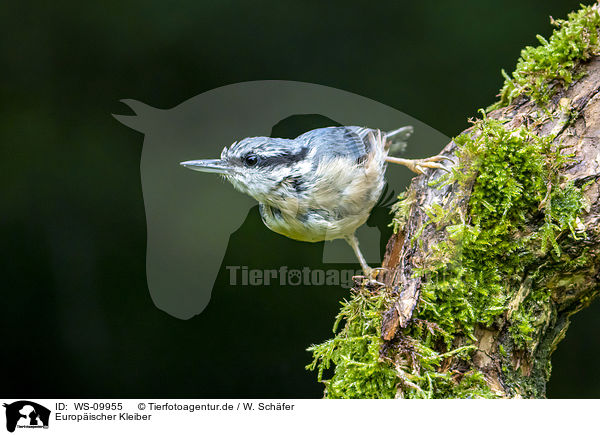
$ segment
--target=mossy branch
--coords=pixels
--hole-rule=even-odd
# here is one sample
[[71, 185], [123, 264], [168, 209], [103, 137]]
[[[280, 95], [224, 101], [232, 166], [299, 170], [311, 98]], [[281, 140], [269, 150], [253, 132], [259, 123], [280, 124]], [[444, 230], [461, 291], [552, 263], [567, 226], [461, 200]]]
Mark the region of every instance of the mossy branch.
[[389, 241], [384, 262], [383, 286], [367, 288], [359, 284], [337, 319], [345, 324], [334, 339], [312, 348], [315, 358], [311, 368], [320, 367], [319, 379], [332, 362], [335, 367], [332, 378], [327, 383], [327, 397], [543, 397], [550, 372], [550, 356], [566, 333], [572, 314], [587, 306], [600, 291], [600, 171], [600, 62], [598, 36], [600, 21], [596, 5], [571, 14], [548, 40], [540, 37], [541, 46], [525, 48], [511, 78], [507, 76], [500, 100], [441, 151], [456, 162], [451, 172], [435, 171], [415, 178], [396, 206], [394, 220], [395, 234]]

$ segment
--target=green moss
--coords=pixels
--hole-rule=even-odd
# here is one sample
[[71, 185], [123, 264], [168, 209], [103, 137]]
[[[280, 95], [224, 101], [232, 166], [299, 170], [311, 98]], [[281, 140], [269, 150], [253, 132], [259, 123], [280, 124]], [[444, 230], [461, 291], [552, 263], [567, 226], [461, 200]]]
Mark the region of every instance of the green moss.
[[535, 320], [535, 316], [523, 307], [522, 307], [511, 316], [511, 325], [509, 326], [509, 330], [512, 335], [515, 344], [517, 348], [522, 348], [532, 341], [533, 337], [532, 335], [535, 330], [533, 324]]
[[392, 207], [391, 213], [393, 214], [392, 222], [388, 225], [393, 227], [394, 234], [396, 234], [400, 228], [403, 228], [410, 212], [410, 208], [411, 208], [415, 200], [414, 192], [409, 190], [406, 191], [398, 196], [398, 200]]
[[[475, 329], [507, 320], [511, 339], [510, 348], [528, 351], [539, 325], [547, 320], [550, 290], [533, 282], [521, 282], [521, 277], [539, 255], [550, 257], [548, 262], [560, 263], [561, 249], [557, 241], [564, 233], [576, 238], [576, 222], [583, 205], [581, 190], [561, 179], [559, 171], [571, 157], [552, 147], [552, 137], [538, 137], [524, 127], [513, 130], [506, 129], [503, 122], [487, 118], [475, 123], [472, 132], [454, 139], [458, 146], [459, 165], [445, 181], [456, 183], [460, 196], [469, 198], [467, 217], [455, 212], [453, 220], [445, 229], [449, 238], [433, 250], [431, 261], [416, 272], [425, 280], [419, 305], [415, 315], [439, 326], [443, 332], [443, 345], [450, 350], [458, 340], [462, 343], [476, 343]], [[516, 300], [521, 301], [512, 309], [510, 304]], [[499, 353], [506, 353], [504, 346]]]
[[433, 389], [429, 398], [453, 398], [458, 399], [465, 398], [497, 398], [496, 394], [490, 390], [482, 374], [478, 372], [471, 372], [464, 374], [458, 383], [452, 376], [447, 376], [441, 377]]
[[[459, 149], [460, 164], [450, 177], [464, 187], [472, 185], [467, 218], [456, 216], [454, 224], [447, 227], [448, 241], [438, 248], [437, 258], [418, 272], [427, 278], [421, 297], [424, 303], [419, 307], [419, 315], [440, 325], [447, 333], [446, 344], [450, 345], [458, 332], [474, 340], [474, 328], [478, 325], [490, 326], [508, 307], [508, 301], [514, 297], [520, 286], [518, 279], [536, 255], [546, 255], [552, 246], [554, 255], [561, 256], [557, 240], [561, 233], [568, 230], [575, 238], [575, 223], [582, 207], [581, 190], [560, 179], [559, 170], [570, 157], [551, 148], [553, 137], [538, 137], [524, 127], [513, 130], [506, 129], [501, 121], [485, 118], [475, 124], [472, 134], [463, 135], [456, 139]], [[510, 319], [515, 341], [522, 344], [531, 340], [532, 326], [531, 312], [518, 311]], [[520, 306], [531, 308], [530, 303], [542, 303], [548, 300], [549, 292], [544, 288], [531, 291]]]
[[[318, 369], [318, 380], [326, 384], [326, 397], [331, 398], [394, 398], [399, 380], [395, 370], [386, 362], [380, 360], [379, 352], [382, 342], [380, 338], [381, 312], [389, 301], [389, 296], [384, 292], [370, 292], [364, 288], [352, 291], [351, 298], [342, 302], [342, 308], [336, 319], [333, 330], [335, 333], [342, 321], [345, 325], [335, 337], [321, 344], [311, 346], [308, 350], [313, 353], [313, 361], [307, 368], [311, 370]], [[332, 363], [335, 367], [331, 379], [323, 380], [324, 371], [330, 369]]]
[[537, 34], [540, 45], [536, 47], [528, 46], [522, 50], [514, 72], [511, 77], [502, 71], [505, 80], [504, 85], [500, 92], [500, 100], [487, 110], [491, 110], [509, 105], [517, 96], [526, 95], [543, 106], [560, 86], [564, 87], [581, 77], [585, 73], [577, 67], [599, 51], [598, 31], [600, 27], [600, 17], [597, 11], [588, 6], [582, 6], [581, 10], [570, 13], [567, 20], [552, 20], [552, 24], [557, 27], [548, 40]]
[[[326, 398], [393, 398], [399, 395], [408, 398], [434, 398], [443, 397], [466, 398], [487, 398], [495, 396], [489, 389], [482, 375], [476, 372], [463, 373], [453, 371], [439, 372], [442, 363], [449, 358], [468, 358], [474, 346], [463, 346], [444, 353], [439, 353], [416, 339], [407, 337], [400, 346], [395, 349], [393, 357], [382, 357], [380, 351], [383, 342], [380, 338], [381, 312], [390, 302], [390, 297], [386, 291], [369, 291], [362, 287], [352, 291], [351, 298], [344, 301], [334, 326], [334, 333], [342, 322], [344, 325], [334, 338], [320, 344], [311, 346], [308, 350], [313, 353], [313, 361], [306, 369], [318, 370], [318, 380], [326, 385]], [[410, 327], [417, 337], [432, 326], [421, 322]], [[333, 373], [330, 379], [324, 380], [324, 373], [333, 367]], [[431, 332], [435, 337], [436, 331], [432, 329]]]
[[[501, 356], [501, 360], [503, 377], [502, 381], [506, 389], [512, 392], [512, 396], [530, 398], [538, 398], [543, 397], [546, 383], [549, 379], [551, 371], [551, 366], [548, 352], [541, 357], [534, 359], [531, 365], [521, 365], [514, 368], [512, 356], [516, 354], [520, 358], [522, 352], [514, 347], [512, 342], [508, 341], [505, 345], [506, 354]], [[538, 376], [531, 376], [532, 372], [540, 375]]]
[[392, 351], [388, 352], [388, 358], [394, 365], [401, 381], [399, 395], [405, 398], [493, 398], [497, 395], [491, 390], [482, 374], [471, 370], [466, 371], [450, 368], [451, 362], [456, 361], [467, 362], [471, 357], [476, 346], [469, 345], [457, 347], [446, 352], [439, 350], [435, 343], [446, 334], [436, 325], [417, 318], [405, 331]]
[[509, 296], [504, 290], [507, 276], [517, 274], [520, 265], [516, 263], [518, 256], [510, 255], [516, 250], [523, 248], [512, 234], [523, 227], [527, 213], [531, 213], [541, 201], [546, 190], [544, 176], [544, 161], [540, 156], [548, 147], [549, 140], [540, 140], [523, 129], [513, 132], [507, 131], [499, 121], [486, 119], [475, 126], [473, 135], [463, 135], [456, 139], [459, 149], [460, 166], [453, 171], [453, 180], [463, 186], [473, 185], [469, 203], [469, 218], [465, 220], [457, 214], [452, 225], [447, 227], [448, 240], [436, 248], [431, 262], [417, 272], [427, 280], [422, 290], [419, 316], [436, 323], [446, 332], [445, 342], [448, 347], [459, 333], [475, 341], [474, 330], [478, 324], [491, 325], [495, 318], [506, 310], [506, 302]]
[[498, 349], [499, 347], [499, 352], [501, 356], [506, 357], [507, 355], [507, 353], [502, 344], [499, 344]]

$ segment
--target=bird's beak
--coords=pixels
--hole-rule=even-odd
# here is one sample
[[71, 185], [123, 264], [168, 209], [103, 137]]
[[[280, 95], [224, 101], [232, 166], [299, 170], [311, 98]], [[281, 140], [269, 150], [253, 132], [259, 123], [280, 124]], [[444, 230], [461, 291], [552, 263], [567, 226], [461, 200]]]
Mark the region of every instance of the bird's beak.
[[209, 159], [207, 160], [196, 160], [181, 162], [180, 165], [193, 170], [213, 173], [226, 174], [231, 171], [231, 167], [225, 162], [219, 159]]

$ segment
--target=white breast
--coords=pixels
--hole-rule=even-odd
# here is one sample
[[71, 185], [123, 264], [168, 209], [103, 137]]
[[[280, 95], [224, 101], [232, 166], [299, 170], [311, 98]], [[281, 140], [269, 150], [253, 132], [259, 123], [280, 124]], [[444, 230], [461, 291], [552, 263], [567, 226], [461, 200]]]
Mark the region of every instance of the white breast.
[[310, 177], [312, 187], [301, 193], [293, 194], [290, 190], [280, 197], [276, 196], [267, 203], [261, 203], [261, 216], [266, 226], [275, 232], [297, 240], [313, 242], [342, 238], [349, 235], [366, 222], [384, 187], [385, 158], [386, 154], [380, 137], [373, 137], [372, 151], [364, 163], [358, 165], [349, 159], [339, 158], [323, 161]]

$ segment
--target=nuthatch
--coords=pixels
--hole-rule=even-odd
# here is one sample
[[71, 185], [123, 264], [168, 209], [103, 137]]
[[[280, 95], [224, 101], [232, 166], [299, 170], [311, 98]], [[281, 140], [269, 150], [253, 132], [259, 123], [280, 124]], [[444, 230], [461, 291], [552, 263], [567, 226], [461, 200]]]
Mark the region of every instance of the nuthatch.
[[296, 240], [311, 242], [344, 238], [353, 249], [366, 275], [370, 278], [372, 271], [360, 251], [355, 231], [366, 222], [384, 187], [384, 173], [388, 161], [403, 165], [417, 173], [423, 173], [424, 168], [443, 168], [439, 161], [447, 158], [440, 156], [417, 160], [402, 159], [388, 156], [390, 151], [404, 147], [414, 128], [408, 126], [389, 132], [374, 129], [350, 126], [321, 128], [309, 131], [293, 139], [258, 137], [246, 138], [223, 149], [220, 159], [186, 161], [180, 164], [194, 170], [221, 174], [238, 190], [258, 200], [261, 217], [266, 226], [273, 231]]

